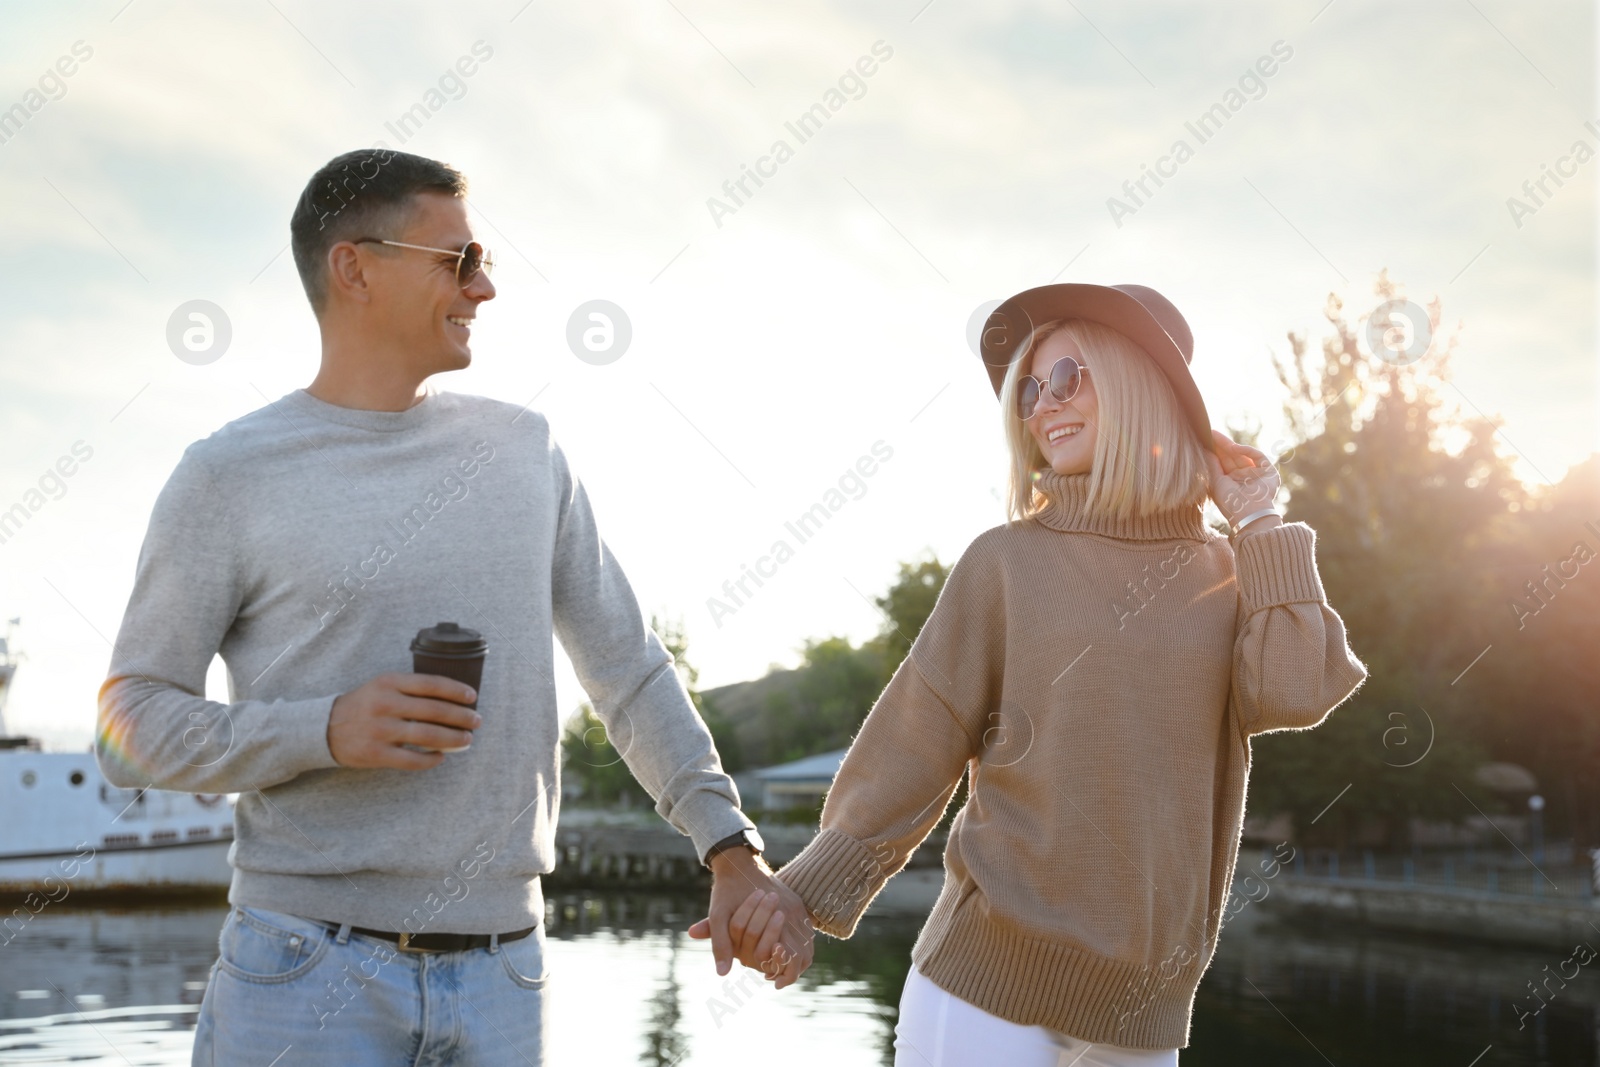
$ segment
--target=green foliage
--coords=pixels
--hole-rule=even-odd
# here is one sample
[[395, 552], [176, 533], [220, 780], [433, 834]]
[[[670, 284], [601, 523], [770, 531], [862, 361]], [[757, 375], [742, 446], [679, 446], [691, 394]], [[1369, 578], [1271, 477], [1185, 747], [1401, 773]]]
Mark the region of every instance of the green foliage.
[[795, 686], [770, 694], [767, 701], [768, 751], [770, 762], [781, 763], [846, 746], [882, 688], [882, 653], [871, 643], [856, 648], [844, 637], [831, 637], [819, 641], [809, 640], [805, 644]]
[[801, 663], [794, 686], [770, 694], [766, 703], [769, 763], [780, 763], [847, 746], [930, 615], [949, 570], [931, 554], [915, 561], [899, 563], [898, 574], [884, 595], [873, 600], [885, 616], [878, 634], [858, 647], [842, 636], [805, 642]]
[[650, 625], [666, 649], [673, 657], [681, 680], [698, 707], [698, 693], [696, 687], [700, 671], [687, 660], [688, 640], [686, 627], [682, 619], [663, 619], [652, 612]]
[[799, 825], [814, 828], [819, 825], [823, 801], [820, 796], [813, 804], [798, 804], [788, 807], [761, 810], [758, 814], [747, 811], [760, 826], [775, 825]]
[[1477, 729], [1497, 757], [1533, 769], [1550, 804], [1546, 824], [1551, 833], [1572, 836], [1581, 844], [1600, 845], [1600, 675], [1600, 455], [1573, 468], [1559, 484], [1541, 490], [1515, 513], [1520, 535], [1500, 549], [1491, 572], [1493, 598], [1484, 643], [1493, 647], [1461, 684], [1480, 695], [1484, 709]]
[[931, 554], [914, 562], [901, 562], [896, 579], [884, 596], [873, 599], [885, 616], [885, 622], [878, 638], [884, 653], [885, 683], [908, 654], [912, 642], [930, 616], [950, 570]]
[[[654, 801], [632, 775], [590, 704], [585, 701], [566, 723], [561, 740], [564, 774], [580, 783], [583, 801], [596, 806], [651, 807]], [[682, 619], [663, 619], [653, 614], [649, 625], [675, 660], [675, 666], [692, 702], [707, 723], [726, 770], [731, 773], [741, 769], [739, 741], [726, 722], [714, 710], [703, 707], [699, 692], [695, 687], [700, 672], [687, 659], [688, 636]]]
[[652, 614], [651, 626], [675, 661], [678, 672], [692, 702], [708, 727], [725, 771], [731, 774], [745, 769], [745, 760], [741, 741], [728, 719], [712, 703], [705, 701], [697, 685], [700, 670], [689, 661], [687, 653], [689, 643], [686, 626], [682, 618], [664, 619]]
[[561, 741], [564, 776], [580, 781], [584, 803], [597, 806], [650, 807], [652, 802], [647, 792], [638, 784], [589, 703], [584, 702], [567, 722]]
[[[1406, 846], [1411, 818], [1452, 821], [1474, 814], [1472, 803], [1492, 811], [1497, 802], [1472, 782], [1472, 772], [1490, 753], [1482, 724], [1495, 713], [1482, 687], [1453, 682], [1488, 642], [1483, 629], [1493, 610], [1490, 576], [1496, 553], [1515, 532], [1511, 519], [1526, 493], [1494, 446], [1495, 426], [1482, 418], [1458, 418], [1445, 411], [1439, 395], [1453, 340], [1418, 363], [1402, 367], [1364, 357], [1339, 302], [1332, 297], [1324, 313], [1334, 329], [1322, 346], [1321, 366], [1306, 369], [1307, 338], [1290, 333], [1295, 373], [1278, 363], [1278, 375], [1290, 394], [1284, 410], [1300, 442], [1276, 460], [1290, 496], [1286, 519], [1304, 521], [1317, 531], [1319, 567], [1330, 603], [1344, 621], [1351, 646], [1370, 672], [1362, 689], [1315, 732], [1275, 734], [1256, 740], [1251, 806], [1258, 813], [1289, 811], [1308, 836], [1345, 844], [1359, 828], [1377, 826], [1391, 847]], [[1351, 789], [1311, 828], [1311, 822], [1348, 784]], [[1384, 299], [1394, 296], [1394, 287], [1382, 277], [1376, 291]], [[1437, 301], [1429, 308], [1435, 331], [1440, 319]]]
[[709, 730], [725, 771], [732, 774], [745, 770], [748, 764], [741, 738], [731, 722], [718, 710], [715, 704], [702, 698], [699, 702], [703, 719]]

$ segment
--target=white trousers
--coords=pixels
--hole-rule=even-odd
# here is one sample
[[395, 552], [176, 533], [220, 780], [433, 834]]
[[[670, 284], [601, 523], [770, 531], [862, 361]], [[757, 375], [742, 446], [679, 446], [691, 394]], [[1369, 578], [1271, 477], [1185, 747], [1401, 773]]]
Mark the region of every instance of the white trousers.
[[995, 1016], [950, 994], [913, 968], [908, 975], [900, 1003], [895, 1043], [895, 1067], [990, 1067], [999, 1063], [1011, 1067], [1177, 1067], [1178, 1050], [1151, 1051], [1087, 1042], [1041, 1026], [1023, 1026]]

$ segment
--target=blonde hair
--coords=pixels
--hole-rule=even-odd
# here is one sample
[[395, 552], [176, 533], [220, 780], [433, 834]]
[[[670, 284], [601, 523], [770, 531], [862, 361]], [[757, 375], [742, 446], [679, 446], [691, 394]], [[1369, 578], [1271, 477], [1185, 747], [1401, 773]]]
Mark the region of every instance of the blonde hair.
[[1011, 461], [1007, 497], [1007, 521], [1027, 519], [1044, 506], [1045, 501], [1035, 488], [1036, 472], [1048, 466], [1039, 446], [1017, 412], [1017, 386], [1041, 344], [1058, 330], [1066, 333], [1078, 344], [1095, 390], [1098, 408], [1097, 436], [1088, 486], [1088, 508], [1126, 518], [1205, 503], [1208, 481], [1203, 449], [1178, 405], [1170, 383], [1154, 361], [1127, 336], [1102, 324], [1080, 319], [1051, 320], [1035, 329], [1007, 371], [1000, 395], [1000, 408]]

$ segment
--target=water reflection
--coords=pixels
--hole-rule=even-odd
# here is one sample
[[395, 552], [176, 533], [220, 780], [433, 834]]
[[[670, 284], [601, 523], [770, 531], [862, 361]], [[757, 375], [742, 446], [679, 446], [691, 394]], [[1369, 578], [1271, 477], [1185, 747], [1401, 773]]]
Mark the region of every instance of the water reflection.
[[1223, 934], [1221, 952], [1198, 992], [1191, 1051], [1183, 1056], [1185, 1067], [1208, 1067], [1240, 1061], [1325, 1067], [1328, 1062], [1385, 1065], [1441, 1064], [1483, 1067], [1583, 1067], [1595, 1064], [1600, 1046], [1600, 974], [1578, 973], [1538, 1014], [1519, 1019], [1515, 1005], [1535, 1003], [1528, 989], [1571, 953], [1572, 946], [1553, 945], [1549, 950], [1481, 946], [1466, 940], [1448, 944], [1327, 926], [1316, 928], [1280, 925], [1258, 914], [1249, 928], [1230, 927]]
[[[1550, 984], [1551, 969], [1570, 955], [1571, 945], [1546, 951], [1425, 943], [1340, 929], [1313, 929], [1275, 924], [1264, 911], [1247, 912], [1224, 932], [1221, 952], [1200, 990], [1186, 1067], [1265, 1063], [1276, 1065], [1557, 1065], [1571, 1067], [1596, 1064], [1600, 1032], [1600, 959], [1563, 983]], [[820, 938], [815, 964], [797, 985], [780, 993], [737, 967], [726, 979], [716, 976], [708, 943], [688, 939], [683, 930], [702, 912], [703, 898], [665, 894], [553, 893], [549, 910], [553, 1062], [691, 1067], [759, 1056], [764, 1065], [827, 1063], [831, 1067], [892, 1063], [892, 1024], [919, 921], [867, 919], [851, 942]], [[48, 909], [0, 952], [0, 1063], [186, 1064], [197, 1007], [214, 956], [225, 905], [136, 909]], [[1516, 1005], [1534, 1005], [1529, 986], [1543, 981], [1548, 1001], [1519, 1031]]]
[[[641, 1063], [653, 1067], [720, 1063], [758, 1047], [763, 1064], [828, 1064], [833, 1067], [892, 1063], [893, 1023], [921, 919], [867, 919], [849, 942], [819, 937], [814, 963], [797, 984], [779, 993], [757, 975], [736, 966], [727, 978], [716, 977], [708, 943], [689, 939], [681, 932], [704, 912], [704, 900], [692, 895], [585, 893], [551, 896], [547, 913], [552, 968], [582, 966], [606, 944], [621, 946], [632, 960], [656, 959], [657, 986], [649, 996], [640, 1052], [628, 1058], [617, 1047], [610, 1058], [573, 1041], [573, 1059], [555, 1062]], [[562, 947], [568, 944], [589, 950], [562, 960]], [[602, 1027], [592, 1027], [588, 1038], [604, 1042]]]
[[643, 1062], [654, 1067], [671, 1067], [686, 1059], [689, 1048], [688, 1036], [683, 1030], [682, 987], [676, 976], [681, 945], [686, 936], [675, 928], [667, 935], [669, 946], [664, 975], [657, 991], [650, 999], [650, 1011]]
[[0, 949], [0, 1020], [140, 1005], [199, 1006], [227, 907], [214, 905], [125, 909], [76, 909], [57, 904], [35, 916], [13, 940]]

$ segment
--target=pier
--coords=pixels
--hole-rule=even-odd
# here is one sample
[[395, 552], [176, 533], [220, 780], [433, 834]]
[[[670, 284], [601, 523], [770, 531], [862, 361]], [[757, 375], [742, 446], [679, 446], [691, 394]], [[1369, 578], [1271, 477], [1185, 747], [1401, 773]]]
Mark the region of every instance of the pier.
[[1398, 856], [1365, 851], [1354, 857], [1305, 849], [1269, 878], [1263, 872], [1275, 869], [1259, 850], [1241, 850], [1234, 883], [1235, 895], [1258, 900], [1261, 908], [1292, 917], [1392, 931], [1520, 945], [1557, 946], [1585, 942], [1600, 946], [1600, 896], [1595, 892], [1596, 871], [1587, 859], [1566, 849], [1533, 859], [1521, 854], [1467, 850]]
[[[557, 868], [542, 880], [554, 889], [589, 887], [669, 888], [709, 885], [710, 873], [700, 862], [690, 839], [677, 833], [651, 812], [646, 820], [580, 810], [561, 813], [556, 836]], [[760, 827], [767, 862], [776, 868], [792, 859], [815, 836], [815, 827], [774, 825]], [[940, 872], [944, 842], [942, 837], [928, 840], [913, 856], [910, 867]]]

